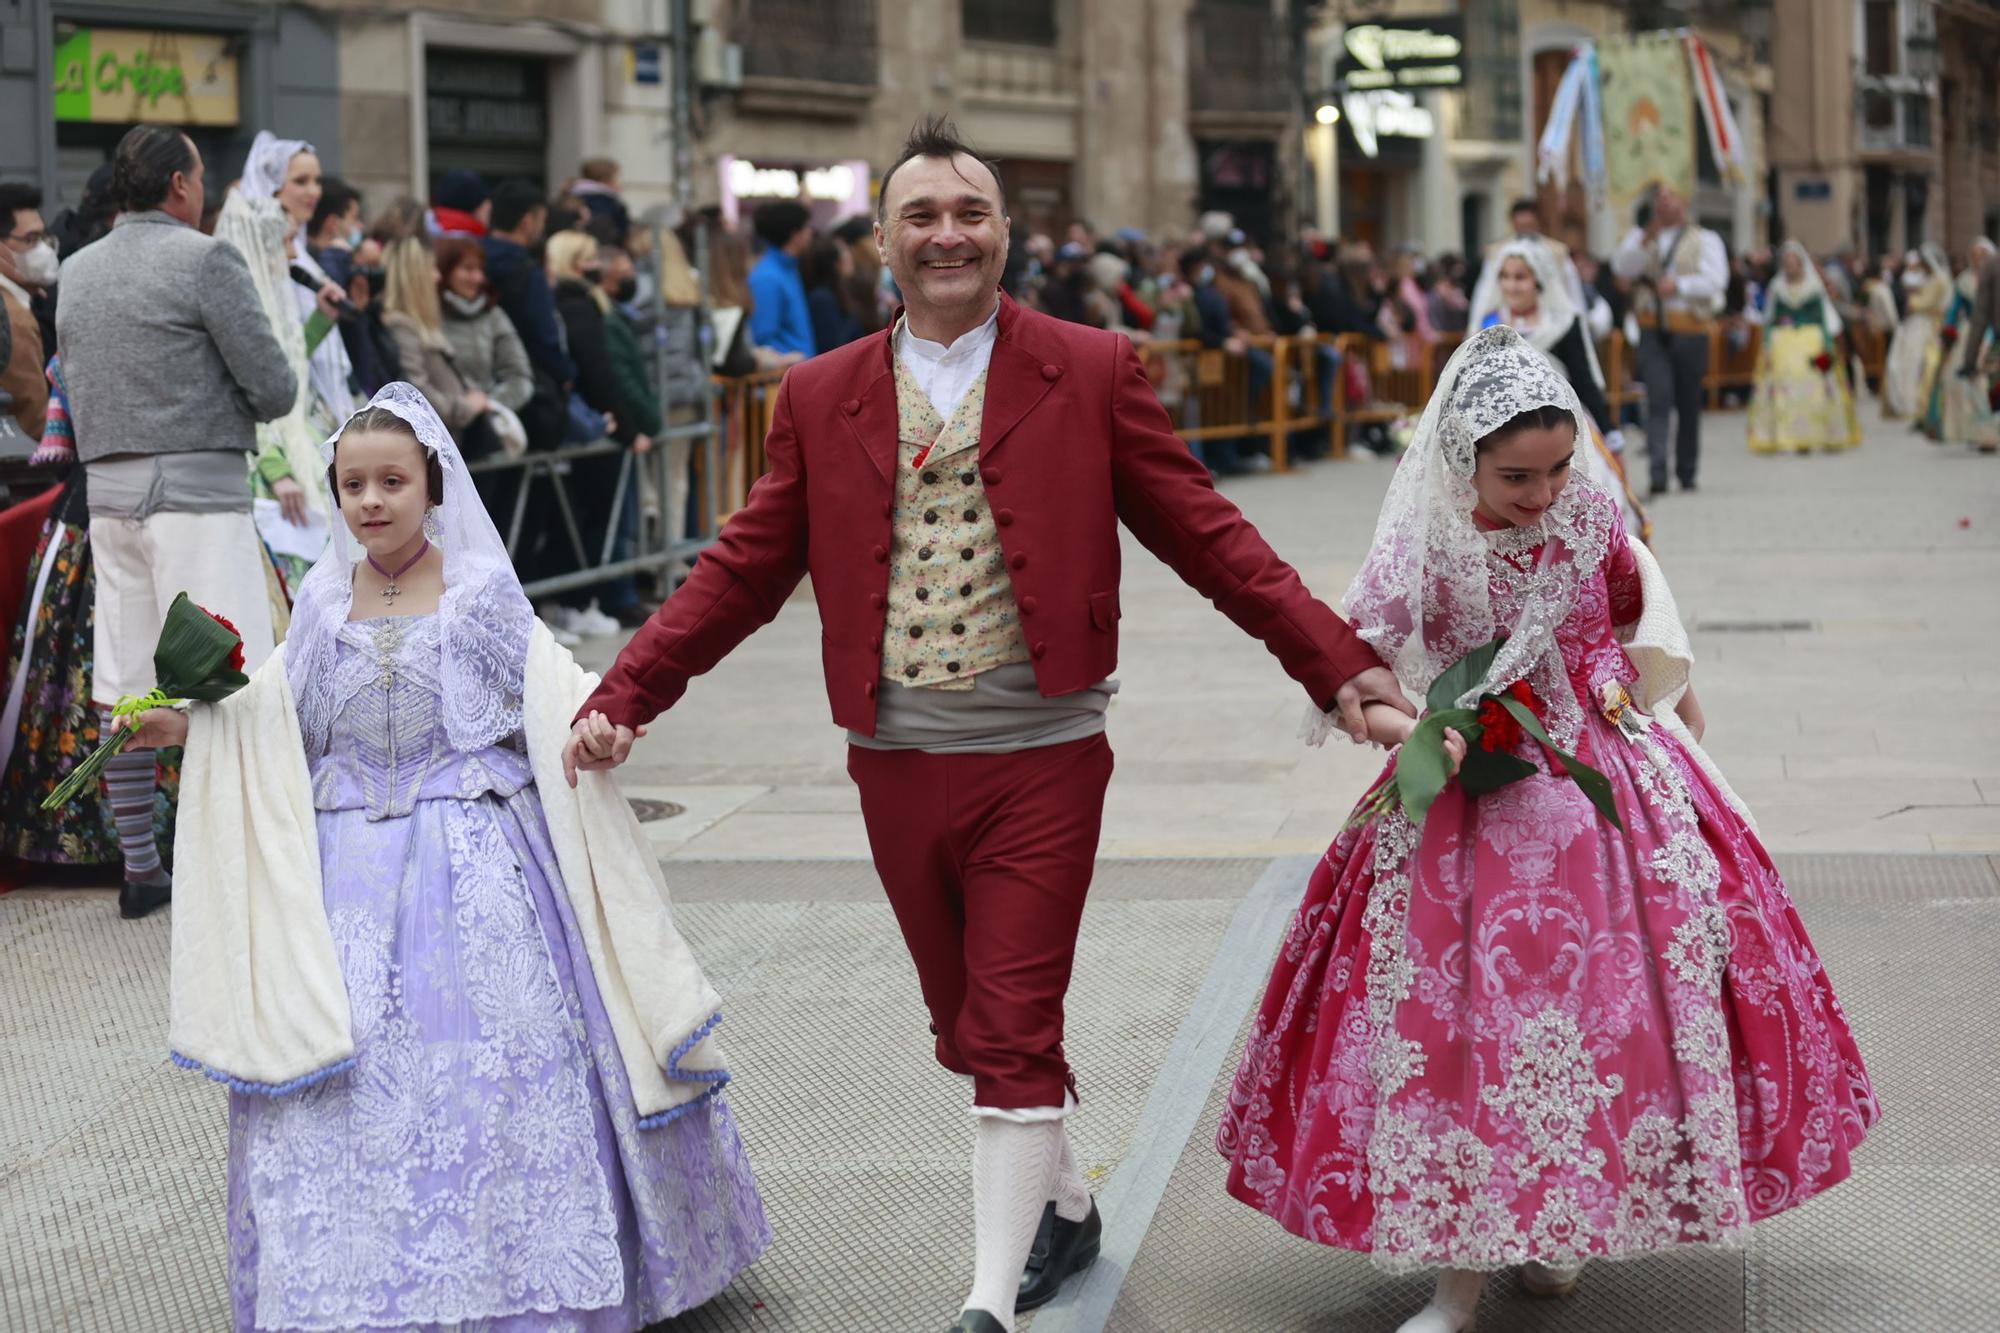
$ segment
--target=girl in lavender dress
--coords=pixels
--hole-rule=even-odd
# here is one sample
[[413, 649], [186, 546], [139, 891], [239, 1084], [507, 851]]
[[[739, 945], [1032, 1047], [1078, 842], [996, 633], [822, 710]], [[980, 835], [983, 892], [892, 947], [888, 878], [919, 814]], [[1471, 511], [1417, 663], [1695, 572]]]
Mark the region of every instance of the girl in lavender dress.
[[[1632, 1258], [1681, 1244], [1744, 1245], [1750, 1225], [1840, 1182], [1879, 1109], [1845, 1017], [1781, 880], [1742, 808], [1697, 743], [1702, 716], [1685, 689], [1690, 658], [1671, 597], [1644, 547], [1625, 533], [1615, 503], [1571, 462], [1589, 430], [1573, 388], [1552, 363], [1504, 325], [1473, 335], [1452, 358], [1390, 487], [1372, 548], [1347, 597], [1347, 612], [1416, 699], [1469, 651], [1507, 636], [1487, 675], [1459, 704], [1527, 683], [1557, 744], [1608, 778], [1623, 829], [1614, 826], [1526, 740], [1514, 750], [1535, 772], [1478, 798], [1451, 782], [1418, 825], [1399, 809], [1339, 835], [1317, 869], [1278, 957], [1218, 1134], [1232, 1194], [1305, 1239], [1368, 1253], [1386, 1271], [1438, 1270], [1437, 1292], [1401, 1333], [1459, 1333], [1471, 1327], [1487, 1273], [1519, 1265], [1528, 1290], [1549, 1296], [1569, 1290], [1587, 1258]], [[1371, 706], [1369, 728], [1379, 744], [1401, 744], [1415, 725], [1399, 712]], [[1447, 748], [1462, 762], [1466, 739], [1451, 733]]]
[[769, 1244], [770, 1229], [722, 1087], [728, 1076], [712, 1043], [718, 1003], [673, 927], [655, 863], [616, 791], [593, 774], [572, 790], [559, 766], [571, 714], [593, 684], [537, 624], [447, 430], [416, 389], [397, 382], [352, 416], [328, 447], [329, 483], [357, 547], [336, 540], [305, 580], [283, 653], [223, 705], [143, 714], [146, 744], [187, 737], [195, 780], [179, 837], [172, 1034], [176, 1060], [231, 1083], [228, 1228], [235, 1320], [244, 1329], [635, 1330], [711, 1299]]

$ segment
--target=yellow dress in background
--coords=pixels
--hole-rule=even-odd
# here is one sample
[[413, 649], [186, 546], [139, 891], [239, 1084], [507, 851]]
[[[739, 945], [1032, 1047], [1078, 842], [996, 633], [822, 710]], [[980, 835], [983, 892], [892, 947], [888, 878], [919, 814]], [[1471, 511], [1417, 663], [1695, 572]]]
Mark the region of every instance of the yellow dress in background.
[[[1826, 326], [1824, 297], [1816, 294], [1795, 308], [1773, 295], [1746, 426], [1749, 445], [1754, 452], [1803, 452], [1852, 448], [1861, 444], [1861, 428], [1849, 382], [1847, 368]], [[1830, 360], [1825, 370], [1816, 363], [1823, 355]]]

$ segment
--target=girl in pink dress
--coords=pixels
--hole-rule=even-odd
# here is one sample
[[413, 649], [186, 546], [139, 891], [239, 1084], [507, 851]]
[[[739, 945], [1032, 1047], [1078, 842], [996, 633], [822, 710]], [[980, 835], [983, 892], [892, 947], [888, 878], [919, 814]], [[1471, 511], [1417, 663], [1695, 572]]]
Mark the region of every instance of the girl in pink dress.
[[[1615, 503], [1570, 463], [1588, 428], [1567, 380], [1509, 327], [1479, 332], [1452, 357], [1389, 491], [1371, 552], [1348, 594], [1348, 612], [1415, 699], [1470, 650], [1507, 636], [1487, 676], [1460, 704], [1527, 682], [1554, 742], [1608, 777], [1624, 828], [1613, 827], [1530, 739], [1516, 751], [1540, 771], [1477, 799], [1450, 783], [1418, 826], [1400, 809], [1339, 835], [1317, 869], [1277, 959], [1218, 1133], [1230, 1193], [1306, 1239], [1366, 1252], [1386, 1270], [1440, 1269], [1435, 1295], [1400, 1333], [1455, 1333], [1470, 1328], [1487, 1272], [1516, 1265], [1536, 1294], [1568, 1292], [1587, 1258], [1629, 1258], [1680, 1244], [1743, 1245], [1750, 1225], [1840, 1181], [1879, 1110], [1845, 1017], [1785, 889], [1745, 812], [1702, 752], [1679, 618], [1649, 553], [1625, 534]], [[1368, 711], [1374, 740], [1395, 747], [1414, 721], [1380, 705]]]

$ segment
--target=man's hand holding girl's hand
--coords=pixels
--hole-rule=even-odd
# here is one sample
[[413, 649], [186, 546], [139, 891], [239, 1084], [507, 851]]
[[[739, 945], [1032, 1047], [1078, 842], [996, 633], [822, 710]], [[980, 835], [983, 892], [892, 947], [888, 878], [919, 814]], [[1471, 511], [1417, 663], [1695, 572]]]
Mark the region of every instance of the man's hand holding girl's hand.
[[563, 751], [563, 765], [565, 777], [570, 787], [576, 788], [578, 771], [605, 771], [621, 765], [629, 756], [634, 741], [647, 733], [646, 727], [632, 728], [613, 723], [600, 712], [592, 711], [588, 716], [576, 721]]

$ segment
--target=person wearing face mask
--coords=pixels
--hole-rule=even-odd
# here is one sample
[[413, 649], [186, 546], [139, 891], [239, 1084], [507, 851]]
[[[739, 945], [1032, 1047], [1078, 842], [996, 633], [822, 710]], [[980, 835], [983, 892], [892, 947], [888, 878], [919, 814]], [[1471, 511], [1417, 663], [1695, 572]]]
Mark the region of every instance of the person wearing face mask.
[[56, 245], [42, 222], [40, 190], [23, 182], [0, 182], [0, 225], [5, 227], [4, 238], [0, 238], [0, 301], [11, 336], [11, 350], [0, 373], [0, 388], [12, 397], [11, 414], [25, 435], [38, 440], [43, 431], [48, 401], [48, 388], [44, 373], [47, 360], [44, 338], [33, 309], [35, 297], [53, 287], [60, 271]]
[[[307, 252], [331, 281], [339, 285], [357, 311], [365, 313], [382, 286], [380, 245], [373, 246], [370, 256], [363, 253], [369, 246], [362, 219], [362, 196], [357, 189], [337, 177], [326, 177], [320, 199], [307, 226]], [[371, 394], [398, 377], [400, 368], [382, 354], [375, 327], [364, 316], [341, 319], [337, 328], [350, 365], [350, 388], [357, 393]], [[375, 270], [371, 280], [364, 268], [364, 259], [371, 260]]]
[[1387, 669], [1217, 491], [1177, 435], [1128, 339], [1019, 306], [999, 288], [1010, 240], [1001, 175], [940, 118], [917, 126], [881, 182], [874, 239], [906, 302], [894, 326], [796, 365], [777, 388], [765, 475], [682, 586], [628, 644], [573, 722], [565, 769], [607, 770], [629, 758], [637, 732], [781, 608], [808, 572], [816, 595], [832, 721], [847, 730], [848, 756], [877, 870], [913, 960], [930, 1025], [870, 1038], [920, 1043], [965, 1080], [974, 1118], [972, 1288], [954, 1315], [938, 1291], [938, 1323], [964, 1333], [1006, 1333], [1097, 1257], [1102, 1229], [1079, 1152], [1063, 1126], [1079, 1104], [1064, 1045], [1064, 1008], [1113, 760], [1104, 727], [1118, 663], [1120, 525], [1268, 649], [1320, 708], [1338, 708], [1349, 735], [1363, 735], [1362, 700], [1374, 697], [1414, 717]]

